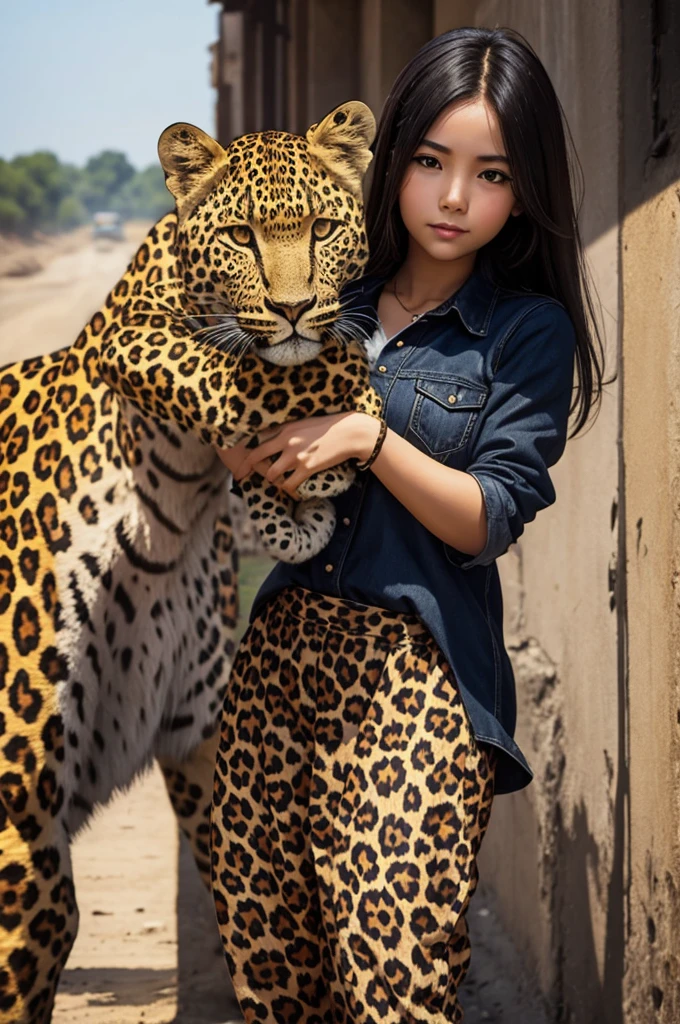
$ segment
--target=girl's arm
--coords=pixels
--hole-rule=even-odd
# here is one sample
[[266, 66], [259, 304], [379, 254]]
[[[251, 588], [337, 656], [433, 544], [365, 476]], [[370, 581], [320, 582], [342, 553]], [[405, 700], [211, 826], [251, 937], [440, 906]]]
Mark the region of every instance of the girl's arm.
[[380, 452], [371, 467], [377, 478], [428, 530], [448, 545], [473, 556], [481, 552], [485, 547], [487, 538], [487, 519], [482, 491], [476, 479], [467, 472], [447, 467], [416, 448], [394, 431], [388, 429]]
[[[382, 483], [431, 532], [452, 547], [472, 555], [482, 551], [486, 542], [486, 518], [481, 490], [475, 479], [465, 472], [447, 467], [429, 457], [393, 431], [388, 429], [382, 449], [370, 468]], [[286, 492], [295, 496], [297, 487], [313, 473], [339, 464], [349, 458], [364, 460], [370, 455], [380, 427], [376, 419], [363, 413], [350, 412], [311, 418], [284, 426], [256, 448], [247, 451], [239, 445], [220, 455], [238, 481], [255, 468]], [[267, 468], [266, 459], [278, 454], [278, 458]], [[282, 475], [290, 471], [291, 475], [284, 480]]]

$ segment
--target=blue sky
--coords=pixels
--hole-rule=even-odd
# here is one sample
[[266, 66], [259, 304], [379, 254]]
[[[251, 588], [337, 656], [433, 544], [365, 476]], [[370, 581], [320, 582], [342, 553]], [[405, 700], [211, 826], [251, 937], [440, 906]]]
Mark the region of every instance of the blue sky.
[[22, 0], [13, 3], [3, 0], [0, 41], [0, 157], [7, 158], [41, 149], [54, 151], [61, 160], [82, 166], [89, 157], [107, 148], [123, 151], [138, 169], [157, 161], [156, 144], [161, 131], [173, 121], [187, 121], [215, 134], [215, 93], [210, 84], [210, 44], [216, 40], [219, 5], [200, 0]]

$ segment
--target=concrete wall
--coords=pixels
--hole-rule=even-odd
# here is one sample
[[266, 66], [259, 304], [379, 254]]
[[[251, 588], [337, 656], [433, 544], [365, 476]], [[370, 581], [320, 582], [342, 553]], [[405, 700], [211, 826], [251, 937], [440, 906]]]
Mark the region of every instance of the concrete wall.
[[414, 2], [410, 0], [361, 0], [360, 38], [361, 70], [360, 76], [361, 90], [360, 98], [369, 105], [377, 117], [393, 82], [399, 72], [421, 46], [432, 37], [432, 11], [430, 2]]
[[680, 862], [678, 827], [680, 819], [680, 625], [679, 620], [680, 564], [680, 269], [680, 183], [676, 183], [630, 212], [623, 221], [623, 283], [626, 305], [623, 333], [624, 385], [624, 448], [626, 459], [630, 705], [630, 884], [631, 891], [625, 996], [629, 1021], [639, 1022], [658, 1021], [675, 1024], [680, 1020]]
[[621, 266], [624, 307], [622, 338], [623, 396], [623, 437], [627, 566], [630, 799], [629, 888], [624, 999], [627, 1022], [675, 1024], [680, 1020], [680, 408], [680, 10], [678, 5], [647, 5], [624, 3], [622, 105], [623, 109], [621, 222], [622, 226]]
[[356, 28], [359, 17], [359, 1], [353, 0], [308, 0], [309, 45], [308, 52], [309, 69], [308, 124], [320, 119], [337, 105], [349, 99], [356, 98], [359, 90], [359, 54], [356, 42]]
[[289, 66], [291, 123], [297, 131], [304, 132], [309, 124], [325, 115], [336, 105], [349, 99], [362, 99], [378, 115], [391, 85], [399, 70], [432, 34], [432, 7], [428, 2], [415, 4], [410, 0], [294, 0], [291, 6], [291, 49]]

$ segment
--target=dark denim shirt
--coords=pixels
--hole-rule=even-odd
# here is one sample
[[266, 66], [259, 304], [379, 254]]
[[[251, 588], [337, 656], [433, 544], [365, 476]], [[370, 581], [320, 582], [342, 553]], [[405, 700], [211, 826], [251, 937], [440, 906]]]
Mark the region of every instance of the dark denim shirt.
[[[317, 592], [418, 615], [427, 626], [456, 675], [476, 738], [500, 748], [495, 788], [498, 793], [520, 789], [531, 781], [532, 771], [513, 737], [516, 717], [515, 679], [504, 643], [502, 591], [496, 561], [520, 535], [538, 511], [554, 503], [556, 495], [548, 470], [560, 457], [565, 447], [574, 368], [575, 330], [562, 304], [539, 294], [502, 290], [475, 271], [449, 300], [391, 338], [378, 357], [370, 379], [382, 397], [388, 426], [440, 463], [473, 474], [483, 491], [489, 533], [484, 549], [474, 557], [445, 544], [422, 525], [370, 472], [358, 473], [355, 485], [334, 500], [338, 524], [327, 548], [301, 565], [277, 564], [256, 595], [250, 619], [284, 586], [296, 584]], [[385, 280], [366, 277], [348, 286], [344, 294], [349, 306], [377, 318], [376, 304]]]

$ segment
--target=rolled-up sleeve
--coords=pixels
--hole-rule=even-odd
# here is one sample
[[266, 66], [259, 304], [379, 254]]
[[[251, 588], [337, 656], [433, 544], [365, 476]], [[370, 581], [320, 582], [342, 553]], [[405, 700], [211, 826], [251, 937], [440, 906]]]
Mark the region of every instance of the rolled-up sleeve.
[[572, 322], [562, 306], [549, 300], [531, 309], [508, 331], [494, 356], [490, 393], [475, 428], [471, 442], [471, 461], [465, 470], [477, 479], [482, 492], [487, 516], [487, 540], [483, 550], [474, 557], [445, 544], [447, 558], [462, 569], [488, 565], [507, 551], [523, 532], [525, 524], [534, 519], [538, 511], [552, 504], [556, 496], [548, 470], [562, 455], [566, 444], [573, 379], [576, 338]]

